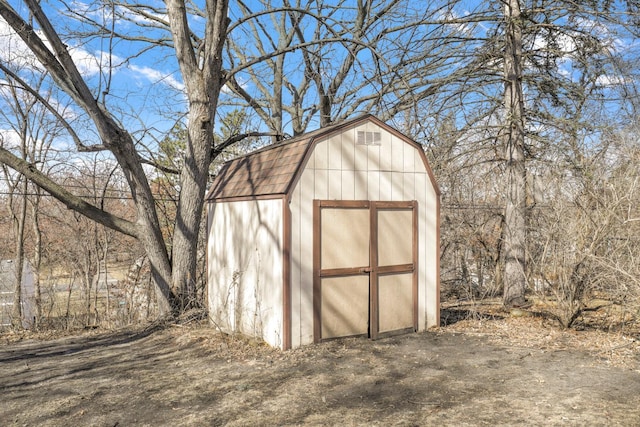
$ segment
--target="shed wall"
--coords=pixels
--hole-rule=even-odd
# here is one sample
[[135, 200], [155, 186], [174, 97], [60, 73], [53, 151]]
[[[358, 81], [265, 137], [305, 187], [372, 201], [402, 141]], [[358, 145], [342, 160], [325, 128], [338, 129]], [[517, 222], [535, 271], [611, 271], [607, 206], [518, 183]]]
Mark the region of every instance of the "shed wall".
[[275, 347], [283, 347], [283, 217], [282, 199], [209, 203], [208, 215], [209, 225], [208, 254], [208, 303], [210, 315], [217, 326], [227, 333], [237, 332], [249, 336], [260, 338]]
[[[15, 285], [15, 269], [13, 260], [0, 261], [0, 328], [5, 327], [10, 327], [12, 324], [12, 319]], [[33, 327], [36, 314], [34, 275], [33, 270], [29, 262], [25, 260], [22, 273], [21, 282], [22, 328], [29, 329]]]
[[[318, 141], [291, 193], [291, 307], [292, 348], [313, 342], [313, 199], [330, 200], [417, 201], [419, 218], [418, 325], [421, 330], [438, 324], [438, 276], [437, 261], [439, 256], [438, 227], [438, 196], [417, 147], [372, 123], [367, 122]], [[356, 143], [358, 131], [381, 132], [380, 145], [361, 145]]]

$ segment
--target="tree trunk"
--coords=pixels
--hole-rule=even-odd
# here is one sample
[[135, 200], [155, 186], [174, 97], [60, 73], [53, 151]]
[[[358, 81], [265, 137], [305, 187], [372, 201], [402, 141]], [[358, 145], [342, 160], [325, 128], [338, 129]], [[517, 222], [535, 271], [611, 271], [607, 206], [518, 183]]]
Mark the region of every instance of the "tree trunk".
[[36, 196], [38, 199], [32, 203], [32, 210], [33, 222], [32, 224], [34, 236], [34, 245], [32, 265], [33, 269], [35, 294], [36, 316], [34, 328], [38, 329], [43, 315], [42, 310], [42, 297], [41, 290], [40, 271], [42, 260], [42, 232], [40, 228], [38, 206], [39, 200], [39, 196]]
[[139, 160], [131, 135], [120, 129], [111, 117], [104, 117], [98, 122], [105, 127], [103, 139], [110, 141], [110, 149], [116, 158], [124, 173], [133, 198], [137, 213], [136, 229], [136, 235], [145, 250], [151, 265], [151, 274], [156, 290], [156, 299], [159, 311], [161, 315], [171, 314], [175, 309], [175, 295], [171, 289], [172, 267], [162, 233], [153, 195], [143, 167]]
[[22, 185], [19, 191], [21, 192], [19, 200], [20, 200], [18, 211], [14, 213], [14, 224], [15, 230], [14, 235], [16, 239], [16, 249], [14, 267], [14, 291], [12, 313], [12, 326], [16, 329], [21, 329], [23, 325], [22, 320], [23, 316], [22, 307], [22, 274], [24, 267], [24, 262], [25, 258], [24, 251], [24, 240], [26, 217], [26, 197], [28, 181], [22, 176]]
[[172, 254], [173, 271], [172, 288], [178, 299], [179, 308], [184, 309], [192, 306], [195, 302], [195, 276], [197, 256], [197, 246], [199, 230], [202, 222], [202, 213], [209, 168], [212, 136], [212, 128], [202, 121], [202, 117], [211, 117], [208, 113], [208, 106], [206, 102], [192, 104], [189, 113], [189, 120], [187, 152], [185, 159], [186, 164], [180, 179], [181, 186], [180, 197], [176, 218]]
[[504, 98], [506, 118], [502, 135], [506, 160], [506, 195], [504, 246], [504, 288], [503, 301], [506, 306], [519, 306], [525, 304], [525, 293], [526, 287], [525, 264], [526, 224], [525, 222], [526, 202], [526, 180], [524, 138], [525, 134], [524, 123], [524, 102], [522, 88], [522, 25], [519, 0], [508, 0], [505, 4], [505, 16], [506, 24], [504, 66]]
[[172, 291], [178, 298], [177, 305], [182, 309], [187, 308], [195, 302], [195, 289], [198, 235], [201, 224], [204, 201], [213, 144], [213, 125], [219, 96], [224, 78], [222, 71], [222, 50], [226, 37], [228, 0], [207, 0], [206, 5], [207, 16], [205, 49], [201, 57], [195, 52], [190, 40], [184, 2], [180, 0], [167, 0], [166, 5], [177, 57], [180, 68], [185, 84], [189, 106], [188, 125], [188, 138], [185, 150], [185, 161], [180, 178], [180, 196], [177, 211], [172, 252]]

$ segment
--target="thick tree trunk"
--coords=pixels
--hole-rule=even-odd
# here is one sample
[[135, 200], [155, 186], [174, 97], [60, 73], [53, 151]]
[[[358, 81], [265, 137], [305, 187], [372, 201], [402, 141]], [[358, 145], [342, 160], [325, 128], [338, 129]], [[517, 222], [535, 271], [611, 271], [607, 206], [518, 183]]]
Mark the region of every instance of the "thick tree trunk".
[[526, 205], [526, 178], [524, 136], [524, 102], [522, 88], [522, 25], [519, 0], [508, 0], [505, 4], [506, 31], [505, 38], [504, 72], [505, 84], [504, 98], [506, 118], [502, 135], [506, 159], [506, 198], [503, 251], [504, 267], [504, 286], [503, 301], [506, 306], [517, 306], [525, 304], [526, 277], [525, 265], [526, 225], [525, 221]]
[[172, 262], [173, 266], [172, 290], [177, 295], [180, 310], [193, 306], [196, 301], [195, 289], [198, 233], [200, 228], [210, 161], [212, 134], [212, 127], [208, 124], [203, 122], [202, 117], [210, 118], [207, 102], [201, 102], [196, 104], [192, 103], [189, 114], [188, 142], [186, 150], [185, 165], [181, 175], [180, 186], [180, 197], [173, 237]]
[[109, 147], [122, 169], [129, 185], [137, 212], [137, 231], [136, 235], [145, 250], [150, 262], [152, 279], [155, 285], [158, 308], [161, 315], [165, 315], [174, 312], [176, 308], [174, 295], [171, 289], [172, 268], [163, 236], [161, 230], [154, 199], [145, 173], [130, 135], [122, 130], [106, 116], [100, 123], [110, 125], [104, 132], [110, 137], [104, 139], [110, 141]]
[[172, 277], [172, 287], [174, 294], [178, 295], [178, 304], [181, 309], [187, 308], [196, 302], [195, 284], [196, 274], [198, 235], [202, 222], [202, 216], [213, 142], [213, 127], [218, 100], [224, 79], [222, 72], [222, 50], [226, 36], [228, 0], [207, 0], [206, 5], [207, 16], [205, 49], [201, 58], [196, 52], [190, 40], [184, 2], [180, 0], [167, 0], [166, 5], [177, 57], [185, 84], [189, 105], [188, 138], [185, 155], [185, 160], [180, 179], [180, 195], [173, 238], [172, 259], [173, 272]]

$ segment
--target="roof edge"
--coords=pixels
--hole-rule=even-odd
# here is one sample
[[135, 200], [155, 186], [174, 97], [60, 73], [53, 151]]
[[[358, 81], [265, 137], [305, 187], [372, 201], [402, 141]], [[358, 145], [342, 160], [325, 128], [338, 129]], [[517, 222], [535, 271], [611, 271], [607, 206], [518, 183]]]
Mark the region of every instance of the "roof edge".
[[291, 197], [291, 192], [300, 177], [303, 167], [307, 162], [313, 147], [318, 139], [324, 139], [330, 137], [332, 134], [342, 132], [346, 127], [357, 126], [366, 121], [370, 121], [396, 136], [417, 149], [422, 160], [432, 185], [438, 198], [441, 196], [441, 192], [427, 158], [423, 147], [414, 140], [370, 113], [338, 123], [326, 128], [326, 131], [311, 136], [304, 156], [286, 190], [287, 199]]
[[367, 113], [363, 115], [308, 132], [278, 143], [266, 146], [254, 151], [232, 159], [224, 163], [217, 176], [223, 175], [233, 162], [243, 161], [241, 159], [247, 158], [294, 143], [301, 143], [306, 140], [304, 151], [290, 179], [282, 191], [271, 193], [239, 196], [213, 197], [214, 190], [218, 187], [212, 185], [204, 199], [209, 202], [214, 201], [254, 200], [284, 197], [290, 200], [292, 192], [300, 178], [304, 167], [308, 162], [314, 147], [319, 140], [328, 138], [343, 131], [347, 128], [358, 126], [366, 122], [371, 122], [417, 149], [427, 172], [431, 184], [437, 196], [441, 197], [441, 192], [425, 153], [423, 146], [400, 131], [371, 114]]

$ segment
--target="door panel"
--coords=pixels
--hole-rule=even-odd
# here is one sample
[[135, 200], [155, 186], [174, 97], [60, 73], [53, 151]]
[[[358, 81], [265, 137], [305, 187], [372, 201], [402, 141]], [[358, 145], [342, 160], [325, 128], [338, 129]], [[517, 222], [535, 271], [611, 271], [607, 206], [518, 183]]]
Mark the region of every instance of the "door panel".
[[370, 300], [369, 266], [370, 262], [370, 211], [368, 202], [320, 201], [314, 201], [314, 294], [313, 298], [314, 310], [314, 341], [332, 338], [368, 334], [369, 326]]
[[316, 200], [314, 204], [314, 281], [313, 296], [314, 318], [314, 341], [333, 338], [367, 334], [375, 340], [381, 334], [417, 328], [417, 202], [320, 201]]
[[381, 334], [417, 328], [417, 204], [413, 202], [372, 202], [372, 258], [371, 291], [373, 314], [370, 331], [371, 336], [374, 340]]
[[412, 245], [413, 237], [413, 211], [408, 210], [378, 210], [378, 230], [377, 234], [378, 240], [378, 266], [387, 266], [413, 263], [413, 249]]
[[322, 212], [321, 243], [321, 266], [322, 270], [331, 269], [357, 267], [365, 267], [369, 265], [370, 229], [369, 220], [370, 216], [369, 209], [324, 208]]
[[413, 304], [413, 272], [408, 273], [378, 276], [379, 316], [379, 333], [412, 328], [414, 323]]
[[322, 339], [359, 335], [364, 335], [368, 334], [369, 312], [369, 279], [368, 275], [328, 278], [323, 278], [321, 282], [322, 314], [321, 318], [322, 324]]

